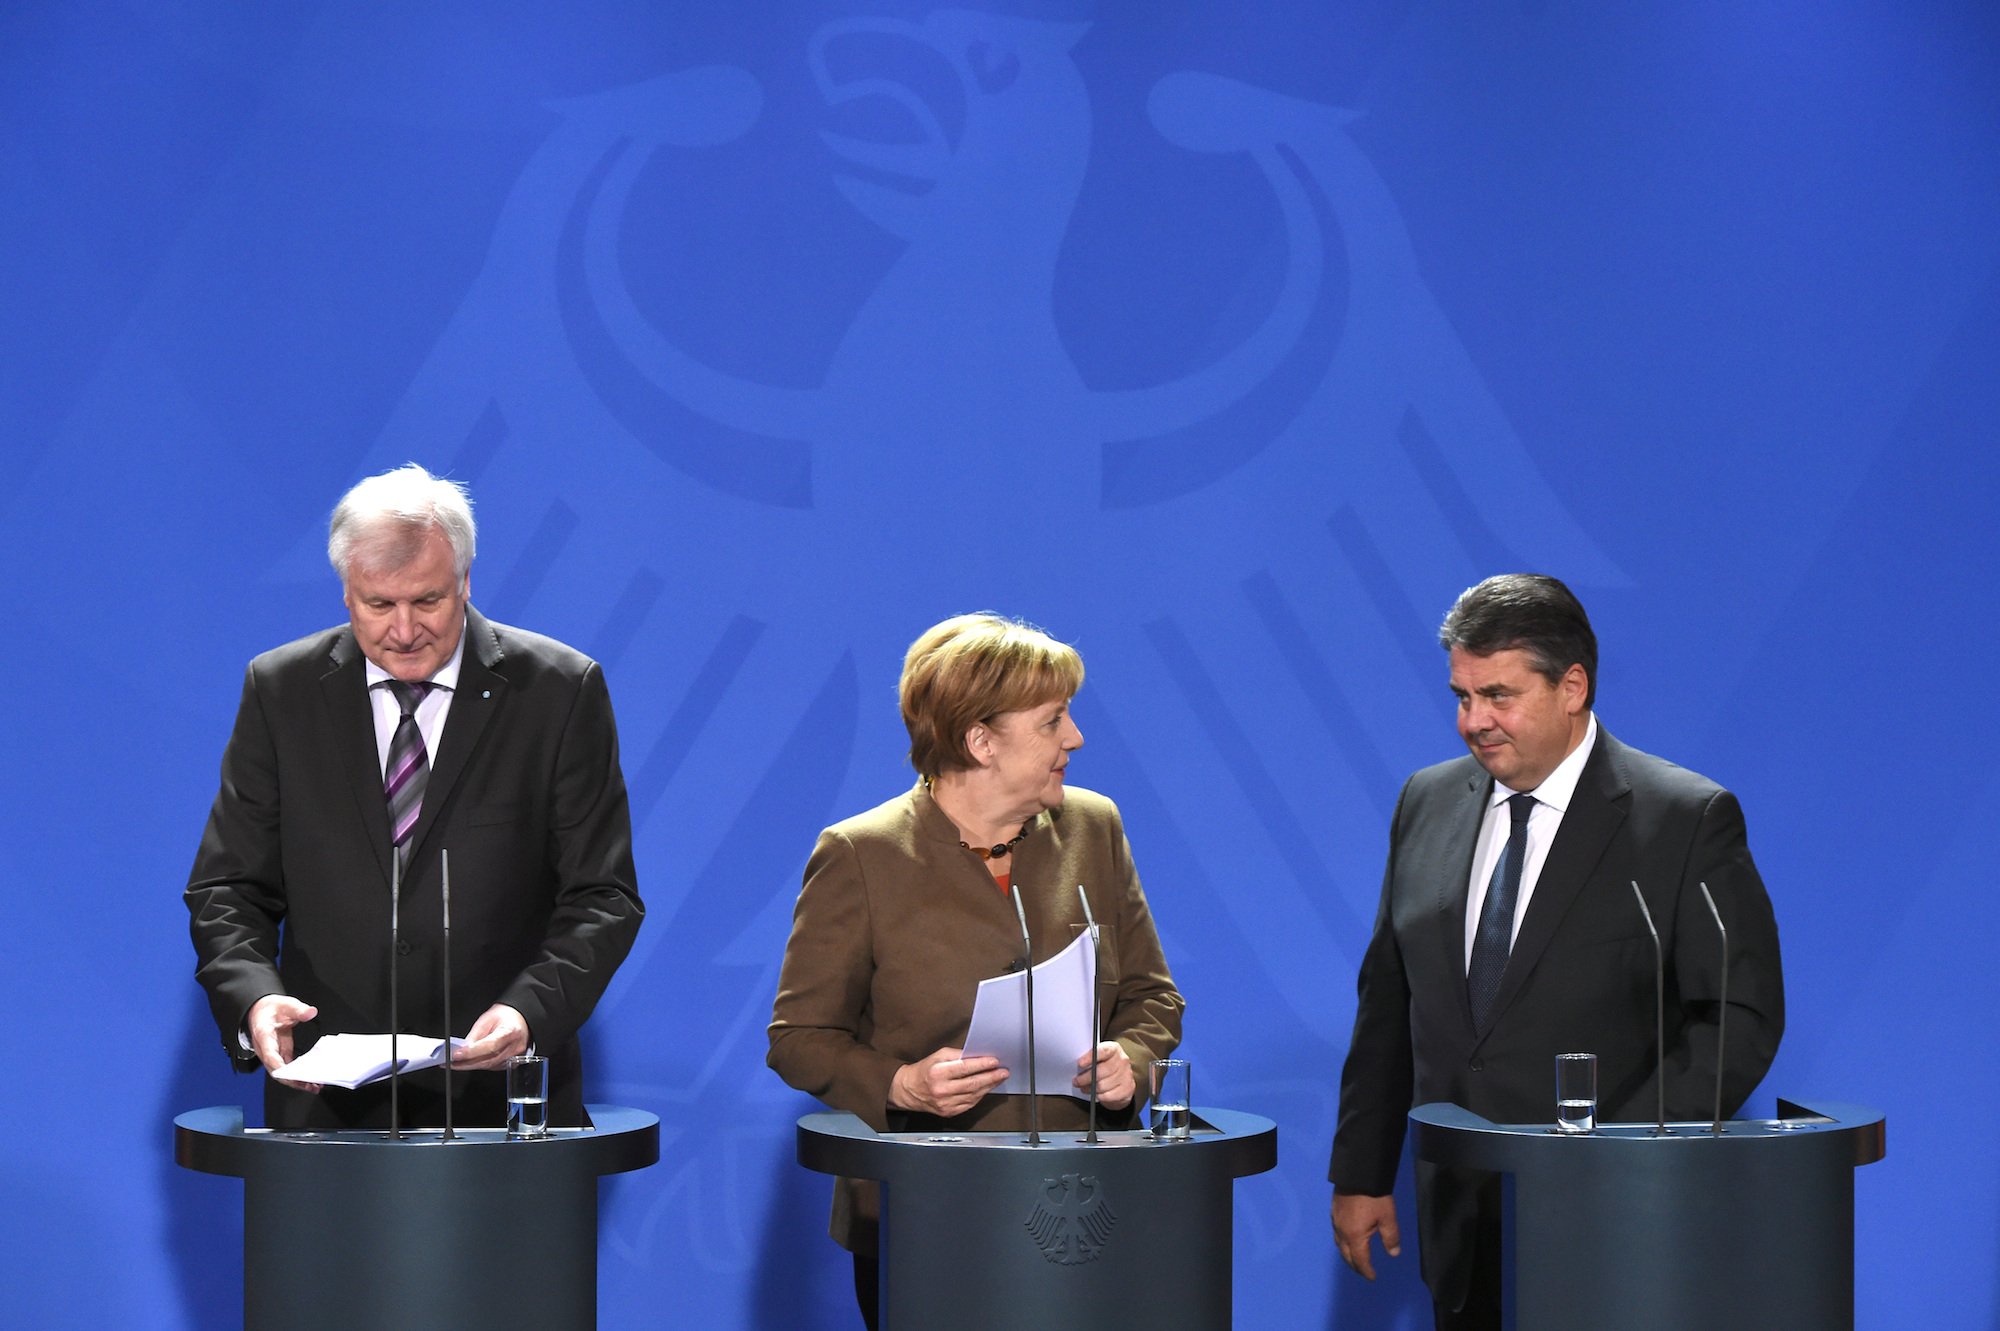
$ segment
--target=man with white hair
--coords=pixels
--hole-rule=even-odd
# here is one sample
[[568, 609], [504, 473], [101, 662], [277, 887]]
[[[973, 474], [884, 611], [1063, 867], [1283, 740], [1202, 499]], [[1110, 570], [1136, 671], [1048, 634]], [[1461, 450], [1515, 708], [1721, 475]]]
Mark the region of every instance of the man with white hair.
[[[391, 878], [400, 870], [401, 920], [397, 967], [402, 1030], [435, 1036], [444, 1033], [441, 851], [450, 851], [452, 1016], [469, 1045], [455, 1058], [455, 1121], [499, 1125], [506, 1112], [502, 1065], [531, 1046], [550, 1058], [549, 1123], [583, 1124], [578, 1034], [641, 925], [626, 794], [609, 696], [598, 665], [560, 642], [487, 620], [469, 602], [476, 529], [463, 488], [412, 464], [358, 483], [330, 519], [329, 556], [341, 577], [350, 621], [263, 654], [250, 663], [220, 785], [185, 893], [198, 965], [226, 1050], [239, 1069], [276, 1071], [326, 1033], [389, 1031]], [[266, 1079], [266, 1124], [287, 1129], [388, 1126], [387, 1082], [351, 1091], [279, 1081]], [[406, 1074], [401, 1093], [404, 1126], [443, 1122], [443, 1073]]]

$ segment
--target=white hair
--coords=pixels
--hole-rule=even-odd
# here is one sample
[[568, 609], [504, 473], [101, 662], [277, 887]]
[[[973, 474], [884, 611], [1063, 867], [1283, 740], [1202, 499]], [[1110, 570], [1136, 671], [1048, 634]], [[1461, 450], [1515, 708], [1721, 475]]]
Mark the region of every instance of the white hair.
[[334, 509], [329, 523], [328, 557], [345, 582], [356, 561], [389, 572], [400, 570], [417, 557], [427, 536], [434, 531], [444, 536], [452, 548], [455, 576], [463, 580], [475, 554], [476, 528], [467, 491], [460, 483], [434, 476], [415, 462], [361, 481], [345, 494]]

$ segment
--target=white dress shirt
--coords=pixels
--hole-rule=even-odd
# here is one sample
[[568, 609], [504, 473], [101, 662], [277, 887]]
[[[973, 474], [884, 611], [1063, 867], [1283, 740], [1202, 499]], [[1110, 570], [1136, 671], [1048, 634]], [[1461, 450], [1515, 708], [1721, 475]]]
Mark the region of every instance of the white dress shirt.
[[[434, 764], [440, 739], [456, 688], [465, 642], [463, 622], [458, 643], [451, 657], [429, 680], [433, 686], [419, 703], [415, 716], [424, 742], [427, 762]], [[393, 691], [381, 685], [395, 678], [372, 660], [365, 660], [366, 677], [378, 750], [378, 766], [385, 776], [391, 744], [402, 715], [401, 706]]]
[[[419, 703], [416, 715], [428, 762], [434, 759], [455, 690], [465, 643], [464, 625], [462, 621], [459, 642], [450, 659], [429, 680], [434, 686]], [[401, 705], [391, 690], [378, 686], [394, 678], [371, 660], [364, 659], [367, 685], [378, 749], [378, 766], [386, 778], [387, 761], [394, 733], [401, 719]], [[239, 1031], [239, 1043], [244, 1050], [254, 1052], [246, 1014], [243, 1027]]]
[[[1592, 713], [1583, 741], [1531, 793], [1536, 801], [1529, 818], [1526, 835], [1526, 854], [1509, 936], [1510, 946], [1523, 920], [1550, 847], [1557, 834], [1576, 785], [1597, 738], [1598, 726]], [[1506, 800], [1519, 793], [1495, 781], [1480, 831], [1469, 884], [1464, 942], [1465, 965], [1469, 970], [1480, 914], [1495, 867], [1504, 854], [1512, 823]]]

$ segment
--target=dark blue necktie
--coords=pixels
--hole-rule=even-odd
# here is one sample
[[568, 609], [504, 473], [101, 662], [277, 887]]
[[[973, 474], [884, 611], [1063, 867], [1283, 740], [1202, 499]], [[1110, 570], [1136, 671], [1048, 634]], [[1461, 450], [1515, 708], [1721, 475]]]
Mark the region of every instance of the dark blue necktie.
[[1475, 1030], [1484, 1033], [1491, 1006], [1499, 991], [1511, 948], [1513, 924], [1527, 850], [1526, 839], [1528, 821], [1536, 801], [1531, 794], [1516, 794], [1509, 798], [1511, 824], [1504, 854], [1496, 866], [1483, 902], [1467, 974], [1467, 984]]

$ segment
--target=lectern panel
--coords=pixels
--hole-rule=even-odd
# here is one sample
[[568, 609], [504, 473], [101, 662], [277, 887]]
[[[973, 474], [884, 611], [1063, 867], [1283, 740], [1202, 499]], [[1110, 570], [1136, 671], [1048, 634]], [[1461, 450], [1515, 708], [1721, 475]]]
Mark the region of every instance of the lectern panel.
[[1267, 1119], [1205, 1108], [1190, 1142], [1157, 1142], [1144, 1132], [1103, 1133], [1095, 1145], [1076, 1132], [1045, 1133], [1043, 1145], [1028, 1146], [1021, 1133], [876, 1134], [849, 1114], [815, 1114], [799, 1121], [799, 1159], [810, 1169], [882, 1181], [882, 1326], [888, 1331], [1000, 1331], [1152, 1325], [1226, 1328], [1231, 1322], [1233, 1179], [1275, 1166], [1277, 1129]]
[[591, 1331], [596, 1317], [597, 1177], [645, 1166], [658, 1159], [658, 1119], [642, 1111], [591, 1105], [592, 1129], [555, 1129], [542, 1141], [512, 1141], [499, 1129], [466, 1129], [449, 1143], [435, 1130], [406, 1132], [393, 1142], [380, 1132], [288, 1133], [244, 1128], [240, 1109], [225, 1107], [189, 1112], [176, 1119], [176, 1159], [182, 1166], [245, 1179], [245, 1331], [335, 1331], [466, 1326], [488, 1331]]
[[1512, 1174], [1507, 1290], [1520, 1331], [1588, 1326], [1609, 1331], [1836, 1331], [1853, 1326], [1853, 1168], [1883, 1155], [1882, 1116], [1849, 1105], [1792, 1106], [1784, 1120], [1728, 1121], [1717, 1134], [1708, 1123], [1676, 1123], [1660, 1134], [1652, 1125], [1607, 1125], [1590, 1135], [1557, 1134], [1550, 1125], [1496, 1125], [1454, 1105], [1422, 1105], [1412, 1113], [1418, 1158], [1437, 1164]]

